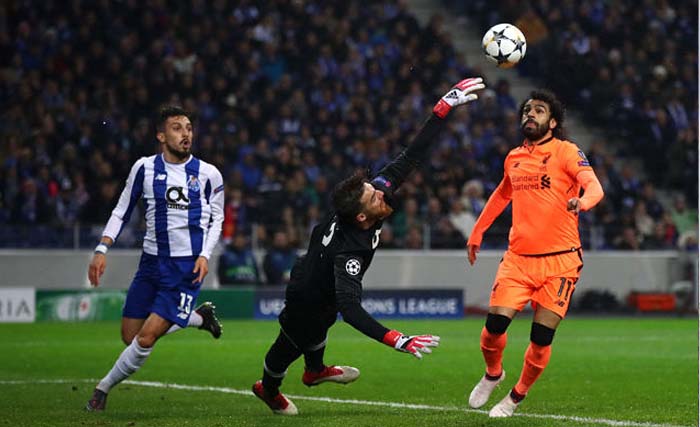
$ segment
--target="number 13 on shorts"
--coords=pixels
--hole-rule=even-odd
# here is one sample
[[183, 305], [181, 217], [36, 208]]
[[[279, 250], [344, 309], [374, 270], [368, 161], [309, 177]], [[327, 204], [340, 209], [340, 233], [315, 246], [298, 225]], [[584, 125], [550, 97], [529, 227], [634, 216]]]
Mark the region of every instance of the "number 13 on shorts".
[[189, 316], [193, 299], [193, 296], [187, 294], [183, 292], [180, 292], [180, 302], [177, 308], [180, 313], [179, 316], [183, 315]]

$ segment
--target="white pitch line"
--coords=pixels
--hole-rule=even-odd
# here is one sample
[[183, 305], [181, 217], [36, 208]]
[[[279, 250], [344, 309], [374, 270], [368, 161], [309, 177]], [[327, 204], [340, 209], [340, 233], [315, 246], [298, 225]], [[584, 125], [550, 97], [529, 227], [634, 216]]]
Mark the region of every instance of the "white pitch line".
[[[359, 400], [355, 399], [342, 399], [326, 397], [307, 396], [286, 394], [286, 396], [298, 400], [303, 400], [342, 404], [372, 406], [405, 409], [410, 409], [444, 411], [450, 411], [487, 414], [487, 411], [454, 406], [442, 406], [396, 402]], [[610, 426], [615, 427], [691, 427], [679, 425], [618, 420], [549, 414], [515, 413], [514, 416], [543, 419], [549, 419]], [[122, 383], [138, 386], [160, 388], [168, 388], [191, 391], [208, 391], [249, 396], [253, 396], [252, 391], [236, 389], [227, 387], [200, 386], [149, 381], [139, 381], [127, 380]], [[49, 384], [86, 383], [97, 383], [97, 379], [44, 379], [37, 380], [0, 380], [0, 385]]]

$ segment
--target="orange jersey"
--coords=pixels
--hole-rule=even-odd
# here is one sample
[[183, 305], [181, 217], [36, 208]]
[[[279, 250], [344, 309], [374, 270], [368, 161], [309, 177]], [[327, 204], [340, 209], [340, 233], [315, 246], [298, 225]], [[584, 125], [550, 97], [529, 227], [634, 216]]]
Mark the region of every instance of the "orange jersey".
[[570, 250], [581, 247], [578, 229], [578, 216], [567, 210], [567, 201], [574, 197], [578, 197], [581, 189], [577, 176], [581, 171], [593, 171], [583, 152], [574, 144], [568, 141], [553, 138], [546, 142], [532, 147], [522, 145], [510, 151], [504, 163], [504, 178], [497, 190], [500, 194], [492, 212], [485, 209], [474, 228], [474, 240], [470, 235], [470, 243], [480, 244], [482, 234], [503, 209], [509, 198], [512, 202], [512, 227], [509, 234], [509, 248], [513, 253], [521, 255], [531, 255], [546, 254]]

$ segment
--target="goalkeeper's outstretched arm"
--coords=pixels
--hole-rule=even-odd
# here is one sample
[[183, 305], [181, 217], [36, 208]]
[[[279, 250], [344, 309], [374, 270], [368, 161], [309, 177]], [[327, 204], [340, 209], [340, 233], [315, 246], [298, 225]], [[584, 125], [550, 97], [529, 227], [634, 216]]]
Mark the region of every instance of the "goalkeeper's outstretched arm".
[[334, 270], [336, 285], [336, 304], [345, 322], [364, 334], [399, 351], [409, 353], [420, 359], [423, 353], [431, 353], [431, 347], [437, 347], [441, 338], [431, 335], [407, 336], [395, 330], [388, 329], [371, 316], [361, 305], [362, 285], [361, 287], [362, 273], [351, 275], [347, 273], [345, 266], [350, 259], [361, 262], [360, 257], [344, 254], [335, 257]]
[[385, 196], [390, 203], [394, 192], [402, 185], [405, 180], [420, 164], [425, 158], [430, 147], [444, 126], [445, 118], [454, 107], [476, 100], [478, 96], [474, 92], [484, 88], [483, 79], [479, 78], [470, 78], [460, 81], [443, 96], [434, 107], [431, 115], [424, 123], [419, 131], [406, 148], [396, 158], [383, 168], [371, 182], [374, 187], [384, 192]]

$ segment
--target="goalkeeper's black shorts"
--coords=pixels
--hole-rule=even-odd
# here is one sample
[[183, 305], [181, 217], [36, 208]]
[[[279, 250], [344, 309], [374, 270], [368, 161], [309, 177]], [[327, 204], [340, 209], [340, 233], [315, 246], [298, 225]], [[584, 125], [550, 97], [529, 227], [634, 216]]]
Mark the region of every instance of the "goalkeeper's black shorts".
[[278, 319], [284, 334], [303, 352], [313, 351], [324, 346], [325, 344], [328, 329], [334, 324], [337, 318], [337, 310], [335, 305], [312, 308], [305, 306], [286, 305], [280, 314]]

